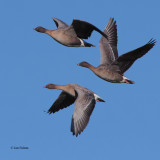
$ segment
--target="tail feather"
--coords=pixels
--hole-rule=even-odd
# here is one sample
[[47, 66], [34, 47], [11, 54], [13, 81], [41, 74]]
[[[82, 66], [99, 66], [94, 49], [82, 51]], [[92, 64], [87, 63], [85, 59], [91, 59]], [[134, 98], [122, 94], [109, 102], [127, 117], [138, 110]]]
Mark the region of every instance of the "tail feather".
[[134, 84], [135, 82], [128, 79], [125, 79], [125, 82], [128, 84]]
[[100, 102], [104, 102], [106, 101], [100, 98], [97, 98], [97, 101]]
[[84, 47], [95, 47], [95, 45], [88, 43], [84, 41], [83, 40], [84, 44]]

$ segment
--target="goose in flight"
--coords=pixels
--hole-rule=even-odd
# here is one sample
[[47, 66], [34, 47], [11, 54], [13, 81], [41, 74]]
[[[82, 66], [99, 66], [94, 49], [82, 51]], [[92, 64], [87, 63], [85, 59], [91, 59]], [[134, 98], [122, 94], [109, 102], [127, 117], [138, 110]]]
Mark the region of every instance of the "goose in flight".
[[71, 105], [75, 102], [75, 107], [74, 112], [72, 116], [71, 127], [71, 131], [73, 134], [74, 135], [78, 136], [86, 127], [89, 121], [91, 115], [96, 103], [96, 101], [101, 102], [106, 102], [102, 99], [96, 94], [90, 90], [79, 85], [73, 83], [71, 84], [65, 85], [61, 85], [49, 84], [45, 86], [45, 88], [52, 89], [57, 89], [62, 90], [61, 94], [59, 96], [53, 104], [48, 111], [49, 114], [54, 113]]
[[104, 31], [105, 34], [107, 35], [108, 39], [107, 39], [102, 36], [99, 42], [100, 51], [101, 55], [101, 64], [97, 67], [95, 67], [88, 63], [84, 61], [78, 64], [80, 66], [88, 68], [92, 71], [99, 77], [104, 80], [114, 83], [121, 83], [134, 84], [134, 81], [129, 80], [128, 78], [124, 76], [124, 74], [138, 58], [140, 58], [144, 55], [151, 49], [152, 49], [156, 42], [154, 39], [151, 39], [148, 43], [141, 47], [124, 54], [120, 56], [118, 56], [117, 43], [117, 28], [116, 21], [112, 18], [111, 17]]
[[34, 30], [35, 30], [38, 32], [44, 33], [49, 35], [50, 36], [58, 42], [63, 45], [70, 47], [89, 47], [93, 46], [93, 47], [95, 46], [91, 44], [84, 41], [83, 39], [88, 39], [91, 35], [94, 30], [98, 32], [106, 38], [107, 38], [107, 35], [100, 30], [98, 28], [91, 24], [85, 21], [74, 19], [71, 25], [70, 26], [65, 23], [62, 21], [56, 18], [53, 18], [54, 21], [57, 27], [57, 29], [55, 30], [49, 30], [44, 28], [40, 26], [35, 28]]

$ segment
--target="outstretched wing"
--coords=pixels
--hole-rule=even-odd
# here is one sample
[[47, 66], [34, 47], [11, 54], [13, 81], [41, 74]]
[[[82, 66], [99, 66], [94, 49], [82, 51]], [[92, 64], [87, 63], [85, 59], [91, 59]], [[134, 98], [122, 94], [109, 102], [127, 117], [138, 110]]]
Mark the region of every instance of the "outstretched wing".
[[54, 113], [60, 110], [61, 109], [65, 108], [71, 105], [75, 102], [76, 97], [74, 97], [67, 93], [63, 91], [62, 91], [58, 98], [57, 99], [53, 104], [48, 111], [49, 114]]
[[82, 92], [84, 93], [80, 93], [79, 91], [78, 96], [75, 102], [75, 110], [72, 117], [71, 127], [71, 131], [73, 134], [74, 135], [78, 136], [78, 134], [80, 134], [86, 127], [89, 121], [90, 117], [91, 114], [95, 106], [96, 102], [94, 98], [93, 94]]
[[85, 21], [74, 19], [72, 23], [72, 25], [78, 37], [84, 39], [88, 39], [88, 37], [90, 37], [93, 30], [97, 31], [98, 32], [104, 36], [106, 39], [107, 37], [107, 35], [100, 30], [98, 28], [91, 24]]
[[152, 39], [148, 42], [148, 43], [141, 47], [129, 52], [122, 55], [116, 60], [115, 61], [114, 63], [113, 61], [113, 66], [114, 64], [118, 65], [122, 74], [131, 67], [131, 66], [137, 59], [142, 57], [144, 55], [151, 49], [152, 49], [156, 42], [156, 40]]
[[53, 18], [54, 21], [58, 29], [59, 28], [67, 28], [69, 26], [67, 24], [60, 20], [56, 18]]
[[104, 31], [104, 32], [108, 37], [108, 39], [107, 39], [102, 36], [99, 42], [100, 51], [101, 55], [101, 64], [109, 65], [118, 58], [117, 43], [117, 29], [116, 20], [115, 22], [114, 18], [110, 18], [110, 19]]

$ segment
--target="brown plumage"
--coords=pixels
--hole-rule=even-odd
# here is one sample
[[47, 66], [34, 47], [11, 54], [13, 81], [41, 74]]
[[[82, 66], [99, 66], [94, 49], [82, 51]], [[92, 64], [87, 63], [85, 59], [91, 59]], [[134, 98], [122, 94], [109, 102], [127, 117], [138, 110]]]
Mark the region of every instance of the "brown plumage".
[[81, 39], [88, 39], [91, 35], [94, 30], [98, 32], [103, 35], [103, 36], [107, 38], [107, 35], [100, 30], [98, 28], [91, 24], [87, 22], [80, 20], [74, 19], [71, 25], [70, 26], [65, 23], [62, 21], [56, 18], [53, 18], [54, 21], [57, 27], [57, 30], [49, 30], [44, 28], [40, 26], [34, 29], [38, 32], [45, 33], [52, 37], [54, 39], [58, 42], [62, 44], [63, 45], [70, 47], [88, 47], [95, 46], [91, 44], [86, 42], [83, 40]]
[[96, 103], [96, 101], [101, 102], [106, 102], [103, 100], [97, 95], [93, 92], [88, 89], [76, 84], [72, 84], [74, 83], [66, 85], [61, 85], [49, 84], [45, 86], [45, 88], [52, 89], [59, 89], [63, 91], [61, 93], [55, 102], [53, 104], [48, 111], [49, 114], [57, 112], [61, 109], [63, 109], [71, 105], [75, 102], [75, 109], [72, 117], [71, 126], [71, 131], [73, 134], [74, 135], [78, 136], [78, 134], [81, 134], [86, 127], [89, 121], [91, 115]]
[[134, 50], [124, 54], [118, 57], [117, 42], [117, 28], [116, 21], [112, 18], [111, 17], [104, 31], [105, 34], [107, 35], [108, 39], [101, 37], [99, 44], [101, 56], [101, 64], [97, 67], [95, 67], [90, 64], [86, 62], [82, 62], [77, 65], [88, 68], [93, 71], [96, 75], [104, 80], [114, 83], [124, 83], [133, 84], [134, 82], [130, 80], [123, 75], [125, 71], [127, 71], [136, 60], [144, 55], [155, 45], [156, 41], [152, 39], [146, 44], [143, 46]]

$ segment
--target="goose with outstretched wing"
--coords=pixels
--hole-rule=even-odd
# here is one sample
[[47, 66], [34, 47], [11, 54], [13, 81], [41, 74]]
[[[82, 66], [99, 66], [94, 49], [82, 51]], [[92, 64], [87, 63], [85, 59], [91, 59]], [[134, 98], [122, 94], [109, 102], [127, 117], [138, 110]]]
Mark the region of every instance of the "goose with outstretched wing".
[[99, 43], [100, 50], [101, 56], [101, 64], [97, 67], [95, 67], [87, 62], [84, 61], [78, 64], [80, 66], [88, 68], [96, 74], [96, 75], [104, 80], [114, 83], [122, 83], [133, 84], [135, 83], [124, 76], [124, 72], [126, 72], [137, 59], [142, 57], [144, 55], [151, 49], [152, 49], [156, 42], [154, 39], [151, 39], [148, 43], [141, 47], [124, 54], [118, 57], [117, 42], [117, 28], [116, 21], [112, 18], [111, 17], [104, 31], [108, 38], [107, 39], [102, 36]]
[[59, 89], [63, 91], [61, 93], [55, 102], [53, 104], [48, 111], [49, 114], [54, 113], [71, 105], [74, 103], [75, 103], [75, 107], [74, 112], [72, 117], [71, 126], [71, 131], [73, 134], [74, 135], [78, 136], [86, 127], [89, 121], [91, 115], [95, 106], [96, 102], [96, 101], [101, 102], [106, 102], [102, 99], [96, 94], [90, 90], [86, 88], [76, 84], [72, 83], [72, 84], [65, 85], [61, 85], [49, 84], [45, 86], [45, 88], [52, 89]]
[[55, 30], [49, 30], [45, 28], [40, 26], [35, 28], [34, 30], [35, 30], [38, 32], [47, 34], [57, 41], [58, 42], [63, 45], [70, 47], [93, 47], [95, 46], [91, 44], [84, 41], [83, 39], [88, 39], [91, 35], [93, 31], [97, 31], [98, 32], [106, 38], [107, 38], [107, 35], [99, 29], [93, 25], [85, 21], [80, 20], [76, 19], [74, 19], [71, 25], [68, 25], [62, 21], [56, 18], [53, 18], [54, 21], [57, 27], [57, 29]]

